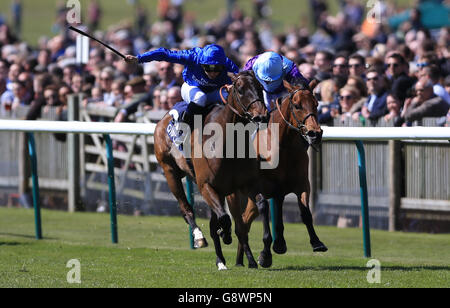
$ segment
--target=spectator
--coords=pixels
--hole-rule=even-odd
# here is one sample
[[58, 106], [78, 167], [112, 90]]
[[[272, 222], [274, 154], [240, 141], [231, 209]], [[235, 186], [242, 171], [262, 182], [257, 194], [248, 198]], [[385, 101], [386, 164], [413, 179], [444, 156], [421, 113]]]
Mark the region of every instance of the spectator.
[[387, 100], [386, 98], [387, 104], [388, 114], [385, 115], [383, 119], [387, 122], [393, 121], [391, 122], [396, 126], [401, 126], [401, 119], [402, 103], [392, 92], [387, 95]]
[[345, 78], [348, 78], [349, 74], [349, 70], [348, 61], [346, 57], [344, 56], [337, 56], [333, 63], [333, 67], [332, 72], [333, 70], [333, 75], [337, 75], [341, 76]]
[[126, 120], [130, 115], [137, 112], [141, 105], [144, 110], [149, 110], [152, 106], [151, 96], [147, 93], [146, 88], [146, 84], [145, 80], [141, 77], [136, 77], [126, 84], [131, 86], [131, 92], [133, 95], [130, 102], [123, 106], [119, 111], [114, 121], [117, 122], [122, 122]]
[[59, 100], [57, 87], [52, 85], [51, 86], [47, 86], [44, 91], [44, 98], [46, 102], [45, 107], [44, 105], [43, 113], [45, 114], [49, 113], [50, 109], [58, 106], [62, 104]]
[[114, 103], [114, 96], [112, 92], [112, 86], [114, 79], [114, 71], [111, 67], [107, 67], [102, 70], [102, 71], [100, 75], [100, 85], [103, 95], [102, 99], [106, 106], [112, 106]]
[[373, 123], [377, 121], [380, 117], [384, 116], [387, 112], [386, 97], [387, 99], [387, 91], [384, 76], [379, 73], [376, 69], [370, 69], [367, 74], [367, 85], [369, 96], [368, 100], [362, 109], [362, 116], [367, 119], [370, 119]]
[[16, 81], [14, 82], [13, 83], [13, 95], [12, 110], [16, 109], [20, 106], [25, 106], [30, 105], [31, 101], [30, 93], [28, 92], [27, 91], [27, 87], [25, 83], [21, 81]]
[[421, 78], [417, 83], [415, 87], [416, 95], [414, 98], [406, 100], [401, 116], [407, 122], [406, 125], [411, 125], [411, 122], [420, 120], [425, 117], [439, 117], [446, 116], [449, 109], [449, 105], [441, 98], [435, 95], [433, 91], [433, 84], [430, 79], [425, 78]]
[[332, 114], [339, 113], [339, 103], [335, 101], [338, 91], [336, 84], [333, 80], [329, 79], [324, 81], [319, 84], [316, 88], [320, 89], [320, 93], [318, 109], [318, 119], [320, 124], [329, 124], [333, 118]]
[[313, 65], [309, 63], [304, 63], [299, 66], [299, 70], [302, 75], [307, 79], [309, 80], [313, 80], [315, 77], [317, 73], [317, 71], [315, 70]]
[[332, 69], [332, 65], [334, 57], [332, 53], [325, 51], [320, 51], [316, 53], [316, 54], [314, 62], [315, 69], [317, 70], [318, 74], [326, 76], [328, 76], [324, 78], [326, 79], [331, 76]]
[[340, 91], [339, 103], [340, 107], [339, 110], [333, 109], [331, 112], [332, 117], [339, 118], [342, 123], [347, 119], [355, 118], [359, 118], [359, 112], [362, 108], [362, 104], [356, 105], [360, 98], [360, 94], [357, 88], [352, 86], [346, 85]]
[[416, 82], [416, 79], [408, 76], [409, 69], [409, 65], [405, 59], [400, 53], [394, 53], [388, 56], [386, 64], [387, 68], [387, 75], [391, 77], [392, 87], [392, 91], [395, 97], [399, 99], [402, 104], [411, 91], [411, 89]]
[[446, 77], [444, 82], [444, 86], [447, 93], [450, 94], [450, 75]]
[[102, 13], [102, 11], [100, 5], [97, 0], [91, 0], [88, 7], [88, 14], [87, 12], [88, 18], [88, 24], [91, 31], [95, 31], [98, 27], [101, 19]]
[[352, 54], [349, 59], [349, 75], [352, 76], [358, 76], [365, 79], [365, 73], [366, 67], [365, 58], [362, 56], [358, 54]]
[[158, 63], [158, 74], [160, 81], [159, 86], [167, 90], [174, 86], [178, 85], [174, 70], [174, 64], [169, 62], [165, 62], [163, 61]]
[[450, 105], [450, 95], [440, 83], [441, 75], [441, 73], [439, 67], [433, 64], [424, 68], [422, 71], [421, 77], [425, 77], [433, 83], [433, 90], [435, 95], [440, 97]]
[[121, 79], [120, 79], [113, 81], [111, 88], [111, 96], [110, 100], [111, 102], [111, 106], [118, 107], [122, 106], [124, 103], [124, 90], [126, 85], [126, 81]]
[[181, 87], [177, 86], [173, 86], [175, 87], [171, 87], [167, 92], [167, 100], [168, 106], [167, 110], [171, 110], [174, 106], [177, 103], [182, 101], [183, 100], [181, 94]]
[[365, 81], [360, 77], [354, 76], [350, 76], [347, 81], [347, 83], [346, 85], [352, 86], [357, 88], [359, 92], [362, 99], [366, 99], [367, 100], [368, 93], [367, 92], [367, 87]]

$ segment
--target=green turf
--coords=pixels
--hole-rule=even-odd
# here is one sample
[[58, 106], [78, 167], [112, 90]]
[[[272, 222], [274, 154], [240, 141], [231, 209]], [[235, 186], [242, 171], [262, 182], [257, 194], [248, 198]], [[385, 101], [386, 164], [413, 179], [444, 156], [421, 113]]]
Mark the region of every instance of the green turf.
[[[109, 216], [104, 214], [80, 213], [71, 214], [63, 212], [46, 210], [42, 211], [44, 240], [38, 241], [34, 239], [33, 210], [0, 208], [0, 287], [219, 287], [260, 287], [405, 287], [450, 287], [450, 235], [439, 235], [404, 233], [392, 233], [372, 230], [372, 256], [381, 262], [381, 284], [368, 284], [366, 277], [369, 269], [365, 267], [368, 259], [363, 258], [361, 229], [337, 229], [333, 227], [317, 227], [318, 236], [330, 249], [325, 253], [312, 253], [305, 227], [301, 224], [287, 224], [285, 232], [288, 245], [288, 254], [281, 256], [275, 255], [272, 269], [234, 268], [236, 241], [235, 237], [233, 244], [223, 248], [229, 270], [221, 273], [215, 268], [215, 254], [210, 240], [210, 247], [200, 250], [190, 250], [187, 226], [181, 217], [137, 217], [119, 216], [119, 245], [111, 244], [109, 225]], [[78, 259], [81, 263], [81, 285], [67, 284], [66, 277], [69, 270], [66, 265], [70, 259]], [[252, 229], [250, 241], [256, 257], [262, 248], [262, 224], [256, 221]], [[199, 219], [199, 224], [209, 240], [208, 221]]]
[[[52, 26], [55, 21], [57, 0], [23, 0], [24, 11], [23, 16], [23, 38], [32, 45], [36, 45], [38, 40], [42, 36], [52, 36]], [[289, 25], [307, 25], [311, 23], [310, 14], [307, 1], [291, 0], [274, 0], [270, 2], [273, 13], [271, 18], [276, 32], [281, 32], [286, 30]], [[124, 21], [133, 22], [133, 7], [129, 5], [127, 0], [100, 0], [103, 11], [103, 16], [101, 28], [105, 29], [109, 26]], [[194, 0], [188, 0], [185, 5], [185, 11], [189, 12], [195, 15], [199, 24], [215, 19], [226, 10], [226, 1]], [[148, 10], [151, 22], [156, 21], [156, 6], [157, 0], [146, 0], [141, 2]], [[0, 3], [0, 11], [9, 21], [11, 17], [11, 6], [12, 0], [2, 0]], [[252, 1], [248, 0], [241, 0], [237, 2], [247, 14], [252, 14]], [[411, 0], [395, 0], [394, 2], [401, 7], [407, 7], [415, 1]], [[338, 2], [333, 0], [329, 0], [330, 11], [336, 14], [338, 7]], [[80, 0], [81, 5], [82, 19], [86, 14], [88, 0]], [[69, 1], [58, 1], [66, 4]]]

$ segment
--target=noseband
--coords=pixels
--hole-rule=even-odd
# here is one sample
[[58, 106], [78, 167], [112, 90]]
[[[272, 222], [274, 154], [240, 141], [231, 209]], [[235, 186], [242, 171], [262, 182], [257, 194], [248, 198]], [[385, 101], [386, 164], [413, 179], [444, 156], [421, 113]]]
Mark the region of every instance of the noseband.
[[289, 94], [289, 106], [291, 110], [291, 112], [296, 122], [295, 126], [288, 121], [286, 119], [282, 113], [280, 106], [280, 100], [282, 100], [282, 98], [278, 98], [276, 101], [277, 108], [279, 113], [284, 121], [288, 126], [290, 128], [298, 132], [307, 143], [311, 146], [317, 151], [318, 151], [309, 141], [307, 135], [309, 131], [308, 130], [306, 126], [306, 122], [308, 118], [313, 117], [318, 121], [317, 116], [315, 113], [310, 113], [306, 115], [302, 121], [299, 120], [296, 115], [294, 111], [294, 105], [292, 101], [293, 96], [302, 89], [299, 89]]

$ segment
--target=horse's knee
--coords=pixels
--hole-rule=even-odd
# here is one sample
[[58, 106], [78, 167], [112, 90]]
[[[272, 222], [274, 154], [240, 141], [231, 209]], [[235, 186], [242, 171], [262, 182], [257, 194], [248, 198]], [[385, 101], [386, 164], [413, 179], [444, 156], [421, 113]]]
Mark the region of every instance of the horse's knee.
[[261, 197], [259, 199], [258, 197], [256, 203], [259, 213], [263, 215], [263, 214], [267, 213], [269, 208], [269, 204], [267, 200], [265, 198]]

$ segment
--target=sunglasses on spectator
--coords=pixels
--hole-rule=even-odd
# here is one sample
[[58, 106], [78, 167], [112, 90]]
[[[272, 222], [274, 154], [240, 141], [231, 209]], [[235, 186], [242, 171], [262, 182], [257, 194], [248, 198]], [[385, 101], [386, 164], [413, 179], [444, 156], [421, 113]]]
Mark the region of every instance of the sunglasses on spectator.
[[348, 66], [351, 68], [357, 68], [362, 66], [362, 64], [352, 64]]
[[417, 63], [417, 67], [419, 68], [423, 68], [428, 66], [429, 64], [425, 62], [421, 63]]
[[202, 65], [203, 70], [206, 72], [222, 72], [224, 70], [224, 66], [222, 65]]
[[340, 100], [352, 100], [353, 98], [353, 96], [349, 95], [347, 96], [340, 96]]
[[46, 96], [44, 97], [46, 100], [55, 99], [58, 97], [55, 95], [49, 95], [51, 96]]
[[367, 78], [367, 82], [372, 81], [378, 81], [379, 77], [377, 76], [378, 77]]
[[398, 63], [389, 63], [385, 66], [390, 67], [398, 68], [400, 65]]
[[343, 64], [334, 64], [333, 67], [347, 68], [350, 66]]

